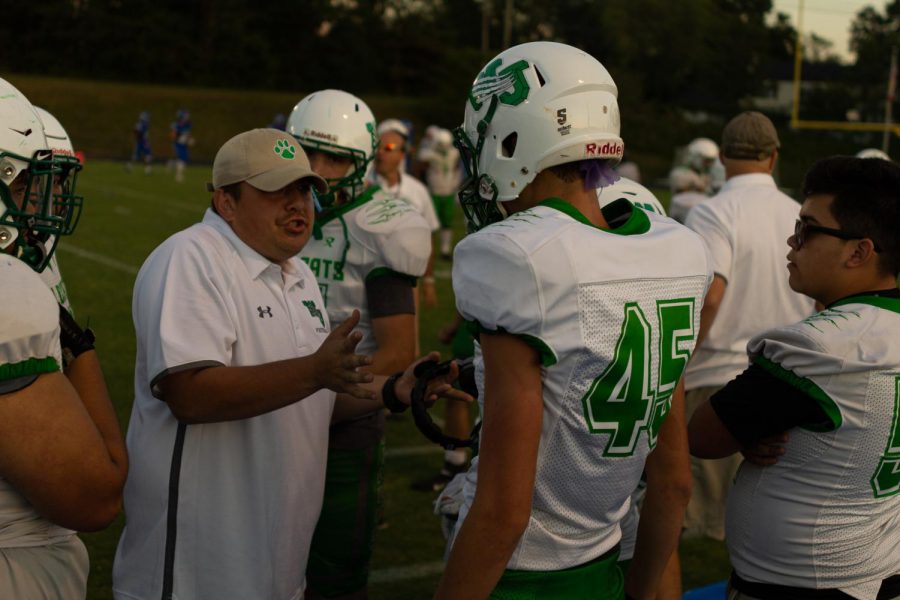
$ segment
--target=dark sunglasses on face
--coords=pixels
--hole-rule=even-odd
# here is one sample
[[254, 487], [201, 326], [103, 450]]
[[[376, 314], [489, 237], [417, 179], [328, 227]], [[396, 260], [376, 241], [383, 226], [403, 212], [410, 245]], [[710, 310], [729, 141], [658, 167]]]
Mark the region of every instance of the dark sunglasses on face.
[[[845, 240], [852, 240], [865, 239], [866, 236], [863, 236], [837, 229], [814, 225], [801, 220], [795, 220], [794, 237], [796, 248], [800, 249], [808, 238], [810, 234], [819, 233]], [[880, 252], [879, 246], [873, 242], [875, 251]]]

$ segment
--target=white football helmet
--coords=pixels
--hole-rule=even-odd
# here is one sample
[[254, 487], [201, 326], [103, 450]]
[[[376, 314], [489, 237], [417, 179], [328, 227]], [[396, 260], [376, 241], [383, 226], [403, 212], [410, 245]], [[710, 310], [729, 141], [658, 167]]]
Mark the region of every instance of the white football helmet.
[[318, 198], [325, 207], [334, 202], [334, 194], [341, 189], [346, 190], [351, 200], [363, 191], [367, 169], [374, 156], [377, 147], [376, 126], [374, 115], [365, 102], [353, 95], [343, 91], [330, 89], [312, 93], [301, 100], [294, 108], [288, 119], [287, 132], [294, 136], [307, 152], [316, 151], [351, 158], [352, 163], [345, 176], [328, 181], [330, 192]]
[[53, 156], [48, 145], [41, 120], [34, 108], [24, 95], [7, 81], [0, 79], [0, 250], [11, 252], [38, 272], [42, 271], [50, 261], [60, 235], [67, 235], [73, 232], [81, 212], [81, 199], [54, 189], [54, 182], [64, 171], [64, 160]]
[[469, 94], [463, 125], [455, 131], [455, 141], [469, 175], [460, 192], [460, 201], [472, 231], [503, 218], [504, 212], [498, 203], [515, 199], [540, 171], [552, 166], [589, 159], [600, 159], [616, 165], [623, 155], [624, 145], [619, 135], [620, 125], [616, 84], [601, 63], [587, 53], [568, 45], [543, 41], [522, 44], [504, 51], [488, 63], [477, 77]]
[[74, 148], [67, 132], [58, 119], [46, 110], [38, 106], [33, 106], [38, 115], [43, 125], [46, 138], [52, 152], [58, 155], [63, 155], [74, 156]]
[[624, 199], [650, 212], [654, 212], [661, 215], [666, 216], [665, 209], [653, 193], [643, 185], [625, 177], [621, 177], [614, 183], [597, 190], [598, 201], [601, 209], [617, 200]]
[[881, 150], [874, 148], [869, 148], [858, 151], [855, 156], [857, 158], [869, 159], [873, 158], [891, 161], [890, 156]]
[[439, 128], [433, 135], [433, 144], [435, 148], [442, 150], [448, 150], [453, 144], [453, 133], [447, 129]]
[[688, 145], [686, 152], [687, 165], [699, 173], [705, 174], [709, 172], [711, 168], [718, 158], [719, 152], [719, 147], [715, 142], [708, 138], [697, 138]]

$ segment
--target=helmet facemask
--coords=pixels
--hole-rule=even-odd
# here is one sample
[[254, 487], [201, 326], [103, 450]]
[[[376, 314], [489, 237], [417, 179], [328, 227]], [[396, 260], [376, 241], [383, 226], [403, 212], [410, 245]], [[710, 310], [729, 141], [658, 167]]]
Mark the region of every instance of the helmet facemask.
[[351, 164], [347, 174], [341, 177], [333, 178], [326, 178], [329, 188], [328, 194], [316, 194], [321, 209], [329, 208], [337, 204], [336, 199], [338, 194], [345, 189], [351, 202], [366, 188], [366, 175], [370, 164], [374, 158], [374, 153], [367, 157], [364, 152], [351, 148], [337, 146], [314, 139], [304, 138], [299, 143], [306, 153], [319, 152], [344, 158], [350, 158]]
[[498, 99], [496, 95], [491, 98], [491, 103], [485, 116], [478, 126], [478, 139], [474, 144], [465, 131], [464, 125], [453, 130], [454, 144], [459, 151], [466, 176], [460, 187], [458, 194], [459, 200], [466, 219], [467, 232], [472, 233], [505, 218], [506, 212], [497, 200], [498, 190], [496, 184], [488, 174], [478, 172], [478, 160], [484, 146], [486, 132], [498, 105]]
[[[48, 152], [42, 150], [30, 159], [8, 152], [0, 152], [0, 177], [9, 183], [0, 183], [0, 248], [7, 250], [11, 247], [12, 253], [39, 273], [46, 267], [56, 248], [60, 236], [72, 234], [80, 218], [84, 198], [74, 194], [75, 181], [82, 166], [75, 157], [53, 156]], [[28, 165], [17, 172], [16, 163]]]

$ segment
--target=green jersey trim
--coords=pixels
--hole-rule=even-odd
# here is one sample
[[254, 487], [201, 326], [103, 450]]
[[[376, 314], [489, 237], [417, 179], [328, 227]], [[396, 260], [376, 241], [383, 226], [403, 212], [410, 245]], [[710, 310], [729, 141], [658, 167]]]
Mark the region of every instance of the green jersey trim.
[[809, 379], [799, 376], [777, 363], [762, 356], [758, 356], [753, 359], [754, 363], [760, 366], [773, 376], [798, 389], [812, 398], [819, 404], [830, 420], [831, 424], [811, 424], [801, 425], [802, 428], [812, 431], [823, 432], [836, 430], [842, 426], [842, 416], [839, 408], [833, 399], [823, 390]]
[[57, 360], [53, 357], [48, 357], [44, 358], [32, 358], [16, 363], [11, 363], [0, 365], [0, 381], [10, 380], [30, 376], [56, 372], [60, 370]]
[[500, 326], [495, 330], [490, 329], [483, 326], [477, 321], [466, 321], [466, 327], [474, 338], [478, 339], [481, 333], [491, 334], [504, 333], [517, 337], [533, 348], [539, 353], [542, 366], [547, 367], [553, 366], [558, 360], [552, 349], [540, 338], [527, 334], [519, 334], [510, 332]]
[[837, 301], [829, 306], [828, 309], [850, 304], [866, 304], [897, 313], [900, 313], [900, 299], [873, 295], [869, 296], [863, 295], [843, 299]]
[[372, 200], [374, 196], [381, 188], [377, 185], [372, 185], [351, 202], [326, 209], [316, 216], [316, 224], [323, 225], [336, 218], [340, 217]]
[[650, 221], [645, 211], [625, 199], [618, 200], [608, 205], [602, 209], [605, 218], [609, 221], [630, 211], [628, 219], [618, 227], [608, 228], [597, 227], [573, 205], [559, 198], [552, 197], [542, 201], [539, 205], [555, 209], [567, 215], [581, 223], [617, 235], [634, 235], [646, 233], [650, 228]]
[[376, 267], [367, 274], [365, 278], [365, 284], [380, 277], [391, 275], [410, 281], [415, 288], [417, 281], [417, 277], [394, 270], [387, 267]]

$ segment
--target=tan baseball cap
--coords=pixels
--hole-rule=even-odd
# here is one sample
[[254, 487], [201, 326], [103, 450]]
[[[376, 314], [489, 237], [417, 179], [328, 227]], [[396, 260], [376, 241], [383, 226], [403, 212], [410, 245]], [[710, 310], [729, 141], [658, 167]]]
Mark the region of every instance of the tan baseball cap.
[[736, 116], [725, 126], [722, 136], [721, 150], [723, 157], [742, 160], [762, 160], [771, 156], [780, 146], [780, 142], [774, 126], [770, 119], [761, 113], [754, 111], [746, 111]]
[[220, 147], [214, 159], [211, 183], [207, 183], [207, 190], [211, 191], [228, 185], [245, 181], [250, 185], [262, 191], [270, 192], [279, 190], [291, 183], [303, 179], [309, 179], [315, 186], [318, 192], [323, 194], [328, 192], [328, 184], [323, 178], [313, 172], [306, 154], [297, 141], [290, 135], [280, 130], [259, 128], [238, 134], [227, 141]]

